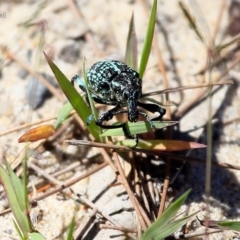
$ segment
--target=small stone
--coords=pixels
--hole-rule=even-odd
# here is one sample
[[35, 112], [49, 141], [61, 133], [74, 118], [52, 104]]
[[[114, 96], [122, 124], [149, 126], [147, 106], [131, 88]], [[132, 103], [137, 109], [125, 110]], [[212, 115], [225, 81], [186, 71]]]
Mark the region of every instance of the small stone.
[[[33, 110], [35, 110], [42, 106], [45, 101], [52, 96], [51, 92], [37, 79], [34, 77], [32, 75], [27, 85], [26, 92], [26, 97], [27, 103], [31, 106]], [[41, 73], [42, 76], [51, 84], [55, 87], [59, 86], [57, 84], [52, 77], [44, 73]]]

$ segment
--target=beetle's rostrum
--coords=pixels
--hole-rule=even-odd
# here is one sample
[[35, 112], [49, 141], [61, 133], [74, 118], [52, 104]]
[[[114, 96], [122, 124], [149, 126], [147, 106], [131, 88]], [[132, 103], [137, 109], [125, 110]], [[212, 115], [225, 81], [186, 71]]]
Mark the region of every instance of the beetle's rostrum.
[[[87, 72], [88, 86], [89, 91], [91, 96], [96, 103], [116, 106], [114, 108], [104, 113], [96, 120], [96, 124], [101, 127], [107, 129], [117, 128], [122, 127], [126, 137], [133, 138], [128, 132], [126, 128], [126, 122], [119, 125], [104, 125], [103, 122], [108, 121], [114, 117], [112, 116], [122, 113], [128, 113], [128, 120], [131, 122], [137, 122], [138, 120], [139, 114], [143, 115], [150, 124], [153, 129], [156, 129], [152, 121], [153, 120], [160, 120], [166, 111], [162, 108], [156, 104], [150, 104], [142, 103], [138, 101], [141, 97], [142, 93], [142, 82], [139, 78], [139, 74], [134, 70], [125, 64], [119, 61], [113, 60], [105, 60], [94, 63]], [[72, 78], [72, 83], [77, 82], [79, 86], [85, 93], [87, 92], [85, 82], [77, 75]], [[159, 116], [151, 120], [146, 114], [138, 110], [138, 106], [147, 110], [153, 113], [158, 112]], [[136, 142], [136, 147], [139, 139], [135, 136]], [[127, 107], [127, 110], [123, 110], [122, 107]]]

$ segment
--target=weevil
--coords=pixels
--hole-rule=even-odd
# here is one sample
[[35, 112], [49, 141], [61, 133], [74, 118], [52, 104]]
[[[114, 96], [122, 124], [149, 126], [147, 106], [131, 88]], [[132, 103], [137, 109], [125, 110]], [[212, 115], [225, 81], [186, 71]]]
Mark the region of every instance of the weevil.
[[[94, 63], [87, 72], [88, 88], [92, 99], [97, 103], [115, 106], [115, 107], [104, 113], [96, 120], [96, 124], [102, 128], [107, 129], [122, 128], [126, 138], [136, 139], [136, 147], [138, 143], [138, 135], [132, 136], [127, 130], [125, 122], [118, 125], [104, 125], [103, 122], [111, 120], [115, 114], [127, 113], [129, 122], [137, 122], [138, 120], [139, 114], [143, 115], [149, 123], [152, 129], [155, 130], [153, 120], [159, 120], [162, 118], [166, 111], [165, 109], [156, 104], [148, 103], [143, 103], [139, 101], [142, 95], [142, 81], [139, 77], [139, 74], [134, 70], [122, 62], [115, 60], [105, 60]], [[72, 85], [76, 81], [81, 90], [87, 93], [85, 82], [77, 74], [71, 79]], [[158, 117], [152, 119], [145, 113], [138, 110], [138, 106], [152, 113], [159, 113]], [[88, 125], [93, 118], [92, 114], [87, 121]], [[124, 110], [123, 107], [127, 107], [127, 110]], [[88, 103], [88, 98], [86, 95], [86, 99]]]

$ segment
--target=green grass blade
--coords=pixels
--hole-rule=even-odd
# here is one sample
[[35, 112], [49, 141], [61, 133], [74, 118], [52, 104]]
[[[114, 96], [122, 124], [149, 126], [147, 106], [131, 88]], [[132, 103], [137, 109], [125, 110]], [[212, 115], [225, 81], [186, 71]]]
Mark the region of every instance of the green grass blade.
[[139, 78], [142, 79], [146, 68], [151, 50], [152, 42], [153, 40], [155, 23], [157, 8], [157, 0], [154, 0], [152, 8], [148, 25], [148, 27], [144, 42], [141, 58], [140, 62], [139, 71]]
[[162, 106], [171, 106], [171, 104], [167, 105], [163, 105], [163, 103], [159, 101], [156, 100], [156, 99], [149, 97], [151, 98], [145, 97], [143, 98], [141, 98], [141, 102], [143, 99], [144, 103], [146, 101]]
[[176, 214], [180, 208], [183, 204], [189, 194], [191, 190], [188, 190], [169, 206], [159, 218], [152, 224], [142, 236], [142, 240], [143, 240], [155, 239], [156, 235], [157, 237], [160, 231], [161, 232], [169, 223]]
[[167, 225], [160, 229], [159, 230], [157, 234], [151, 239], [157, 240], [161, 240], [169, 236], [179, 229], [188, 222], [190, 218], [196, 214], [195, 212], [194, 214], [185, 217], [175, 221], [167, 224]]
[[28, 213], [30, 209], [30, 205], [28, 197], [28, 191], [27, 186], [28, 182], [27, 167], [27, 156], [25, 156], [23, 160], [23, 164], [22, 162], [23, 167], [22, 178], [23, 179], [22, 182], [23, 186], [24, 194], [23, 193], [24, 197], [25, 209], [26, 209]]
[[73, 108], [70, 102], [68, 102], [62, 106], [59, 111], [58, 114], [56, 122], [54, 126], [55, 129], [58, 129], [63, 122], [68, 118], [70, 117], [70, 114], [73, 109]]
[[91, 109], [92, 114], [94, 115], [94, 116], [95, 121], [98, 117], [98, 114], [96, 109], [92, 98], [88, 87], [88, 80], [86, 75], [85, 66], [85, 60], [83, 60], [83, 74], [86, 87], [87, 93], [88, 98]]
[[[63, 91], [71, 104], [83, 121], [86, 122], [88, 116], [92, 114], [90, 109], [83, 99], [79, 94], [72, 84], [70, 82], [60, 70], [46, 54], [44, 53], [47, 61], [54, 74], [60, 85]], [[94, 122], [93, 122], [86, 126], [89, 132], [93, 135], [95, 139], [99, 139], [99, 132], [98, 128]]]
[[[142, 133], [151, 132], [152, 131], [151, 127], [149, 123], [144, 121], [139, 121], [135, 123], [127, 122], [126, 127], [130, 134], [138, 134]], [[104, 131], [101, 135], [102, 136], [124, 136], [124, 132], [123, 132], [122, 128], [117, 128], [115, 129], [108, 129]], [[175, 124], [179, 122], [175, 121], [164, 121], [158, 122], [154, 121], [154, 126], [155, 124], [156, 129], [161, 129]], [[118, 124], [120, 123], [116, 123], [116, 125]]]
[[226, 228], [230, 230], [232, 230], [240, 232], [240, 222], [238, 221], [221, 221], [216, 224], [216, 225]]
[[28, 236], [30, 237], [27, 239], [32, 240], [45, 240], [45, 239], [41, 234], [37, 232], [32, 232], [34, 233], [30, 233]]
[[25, 239], [21, 231], [21, 230], [18, 225], [16, 221], [13, 219], [13, 222], [15, 229], [17, 232], [20, 238], [23, 240]]
[[21, 230], [24, 236], [27, 236], [28, 232], [31, 232], [32, 229], [30, 229], [27, 216], [23, 213], [21, 208], [17, 197], [14, 190], [11, 179], [10, 178], [6, 171], [4, 170], [2, 166], [0, 166], [0, 181], [5, 189], [6, 195], [8, 199], [10, 207]]
[[13, 218], [13, 224], [19, 236], [22, 240], [25, 240], [27, 238], [23, 236], [22, 232], [17, 223]]
[[76, 224], [75, 219], [75, 218], [74, 216], [69, 226], [67, 237], [67, 240], [72, 240], [73, 238], [74, 229]]
[[188, 22], [190, 27], [194, 30], [195, 33], [203, 43], [203, 38], [201, 34], [200, 33], [200, 32], [196, 23], [196, 19], [194, 19], [194, 17], [190, 14], [189, 10], [185, 4], [181, 2], [179, 2], [180, 9], [181, 9]]
[[31, 221], [29, 213], [30, 213], [30, 203], [28, 197], [28, 189], [27, 187], [28, 183], [27, 166], [27, 156], [25, 156], [22, 163], [23, 168], [22, 177], [23, 192], [24, 200], [24, 209], [26, 210], [22, 211], [26, 214], [28, 222], [29, 230], [30, 228], [32, 232], [34, 230], [33, 225]]
[[133, 13], [130, 22], [128, 34], [127, 41], [125, 56], [125, 63], [129, 66], [133, 68], [135, 70], [137, 70], [137, 52], [138, 54], [137, 47], [137, 40], [135, 26], [134, 19], [134, 15]]
[[10, 180], [11, 186], [12, 184], [12, 189], [14, 192], [17, 199], [17, 200], [22, 212], [26, 212], [28, 209], [26, 208], [25, 201], [25, 193], [23, 184], [19, 178], [16, 175], [13, 171], [11, 167], [7, 161], [5, 161], [6, 166]]

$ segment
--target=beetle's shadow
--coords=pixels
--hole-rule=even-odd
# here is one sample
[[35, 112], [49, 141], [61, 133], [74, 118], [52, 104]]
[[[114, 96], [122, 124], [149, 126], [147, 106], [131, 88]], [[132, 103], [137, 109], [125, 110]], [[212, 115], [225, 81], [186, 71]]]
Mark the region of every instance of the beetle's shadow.
[[[239, 180], [229, 169], [220, 167], [212, 166], [211, 178], [211, 207], [216, 208], [220, 208], [224, 216], [228, 218], [233, 218], [240, 216], [236, 210], [240, 204], [240, 197], [238, 189], [240, 189], [240, 185]], [[187, 189], [191, 188], [192, 190], [191, 194], [188, 199], [188, 202], [204, 202], [205, 187], [206, 175], [206, 165], [204, 164], [191, 163], [191, 164], [188, 163], [185, 168], [184, 177], [177, 179], [173, 185], [174, 189], [179, 190], [183, 192]], [[237, 87], [236, 83], [228, 88], [225, 98], [214, 117], [218, 119], [217, 123], [213, 125], [213, 136], [212, 157], [212, 161], [216, 161], [220, 158], [217, 156], [217, 152], [222, 142], [220, 137], [223, 135], [223, 126], [222, 124], [223, 114], [227, 107], [231, 106], [233, 101], [233, 97], [235, 96]], [[173, 132], [173, 139], [188, 141], [197, 141], [187, 133], [181, 133], [178, 129]], [[192, 151], [191, 156], [202, 159], [206, 159], [206, 149], [199, 149]], [[207, 127], [205, 127], [202, 135], [199, 142], [207, 144]], [[229, 158], [228, 163], [231, 164], [231, 158]], [[233, 144], [239, 144], [237, 141]], [[229, 142], [230, 145], [234, 142]], [[229, 144], [225, 142], [224, 144]]]

